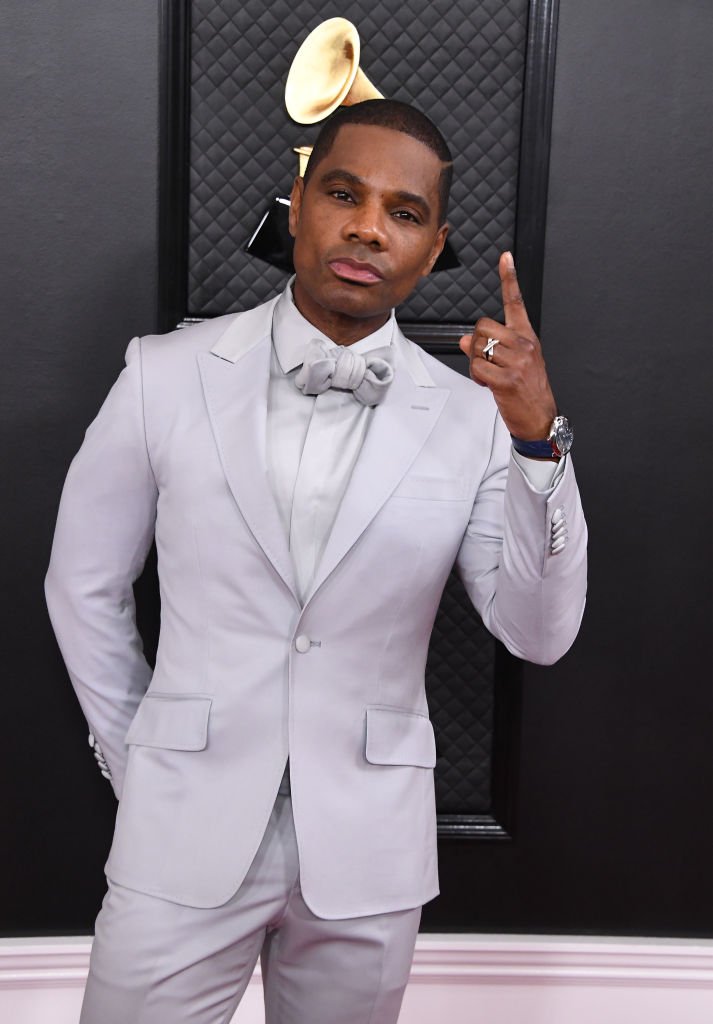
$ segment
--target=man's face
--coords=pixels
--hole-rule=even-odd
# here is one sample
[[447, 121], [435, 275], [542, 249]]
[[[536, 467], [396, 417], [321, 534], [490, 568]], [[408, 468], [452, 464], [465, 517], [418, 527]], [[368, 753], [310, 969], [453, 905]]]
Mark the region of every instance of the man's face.
[[377, 126], [347, 125], [341, 127], [327, 156], [314, 169], [306, 187], [299, 177], [292, 190], [289, 228], [294, 237], [295, 299], [299, 309], [318, 327], [348, 317], [364, 322], [363, 334], [375, 329], [386, 320], [390, 309], [405, 300], [421, 277], [429, 273], [445, 242], [447, 228], [440, 224], [438, 187], [442, 163], [428, 147], [404, 133]]

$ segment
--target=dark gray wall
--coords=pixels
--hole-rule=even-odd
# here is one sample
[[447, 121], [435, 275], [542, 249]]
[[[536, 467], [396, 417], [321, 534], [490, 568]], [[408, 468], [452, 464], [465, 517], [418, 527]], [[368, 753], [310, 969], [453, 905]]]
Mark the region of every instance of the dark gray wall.
[[64, 931], [89, 927], [103, 895], [101, 868], [111, 830], [112, 800], [90, 762], [81, 712], [72, 697], [49, 629], [42, 588], [59, 493], [68, 462], [121, 365], [125, 347], [133, 334], [150, 332], [156, 321], [157, 255], [156, 211], [158, 22], [156, 5], [140, 0], [38, 0], [32, 3], [4, 0], [0, 8], [0, 176], [2, 195], [0, 278], [2, 285], [2, 491], [3, 585], [1, 589], [3, 634], [3, 735], [0, 770], [0, 928], [6, 933]]
[[[590, 929], [642, 932], [711, 930], [713, 915], [713, 771], [711, 603], [711, 402], [713, 337], [711, 331], [711, 6], [708, 0], [636, 0], [573, 4], [563, 0], [545, 274], [544, 331], [562, 402], [578, 423], [577, 461], [591, 532], [590, 605], [581, 638], [570, 659], [546, 678], [533, 670], [531, 684], [544, 683], [545, 702], [525, 718], [532, 760], [550, 752], [548, 786], [564, 828], [554, 859], [540, 856], [541, 865], [563, 873], [559, 900]], [[547, 882], [537, 899], [546, 902], [552, 883]]]
[[458, 928], [464, 914], [488, 928], [519, 924], [524, 929], [647, 934], [710, 934], [713, 929], [711, 574], [711, 147], [710, 4], [705, 0], [561, 0], [542, 323], [543, 344], [560, 406], [571, 415], [576, 431], [574, 457], [590, 529], [590, 590], [582, 631], [571, 653], [553, 669], [526, 668], [517, 842], [507, 850], [450, 850], [439, 919]]
[[[577, 425], [575, 459], [591, 530], [591, 600], [580, 637], [571, 653], [553, 669], [526, 668], [516, 839], [511, 845], [446, 843], [442, 851], [442, 897], [425, 910], [426, 928], [687, 934], [711, 932], [711, 754], [710, 191], [708, 4], [705, 0], [563, 0], [560, 23], [542, 335], [560, 403]], [[133, 333], [151, 331], [156, 323], [157, 10], [141, 0], [43, 2], [3, 4], [0, 29], [0, 99], [11, 128], [2, 145], [3, 196], [3, 479], [10, 482], [0, 507], [6, 576], [3, 590], [5, 723], [1, 774], [0, 929], [9, 934], [89, 930], [103, 892], [101, 869], [111, 835], [113, 801], [87, 750], [85, 729], [49, 632], [40, 591], [62, 477], [86, 425], [120, 367], [124, 346]]]

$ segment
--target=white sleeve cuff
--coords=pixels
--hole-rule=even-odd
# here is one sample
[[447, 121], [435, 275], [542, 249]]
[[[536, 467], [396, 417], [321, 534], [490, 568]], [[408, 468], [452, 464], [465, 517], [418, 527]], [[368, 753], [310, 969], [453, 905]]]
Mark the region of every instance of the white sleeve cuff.
[[553, 488], [564, 471], [564, 467], [567, 455], [556, 461], [551, 461], [532, 459], [522, 455], [513, 448], [512, 453], [514, 459], [522, 471], [527, 481], [534, 490], [544, 494]]

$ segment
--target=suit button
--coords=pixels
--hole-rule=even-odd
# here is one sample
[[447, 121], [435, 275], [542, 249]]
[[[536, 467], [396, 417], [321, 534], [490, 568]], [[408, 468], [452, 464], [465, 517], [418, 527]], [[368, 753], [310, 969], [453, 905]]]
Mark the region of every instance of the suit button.
[[309, 638], [305, 635], [299, 635], [295, 641], [295, 646], [296, 650], [300, 653], [305, 653], [309, 651], [311, 646], [311, 642]]

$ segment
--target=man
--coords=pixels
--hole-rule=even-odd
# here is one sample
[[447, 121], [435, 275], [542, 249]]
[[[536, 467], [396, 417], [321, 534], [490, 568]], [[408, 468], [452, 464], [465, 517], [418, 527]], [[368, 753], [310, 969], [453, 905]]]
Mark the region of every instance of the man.
[[[537, 339], [528, 321], [509, 254], [499, 261], [506, 323], [483, 320], [461, 342], [478, 388], [404, 339], [392, 311], [430, 271], [445, 241], [450, 154], [437, 129], [417, 110], [393, 101], [371, 101], [341, 110], [322, 130], [305, 177], [294, 182], [291, 211], [296, 276], [277, 300], [169, 335], [132, 340], [124, 369], [72, 463], [63, 495], [46, 589], [51, 615], [70, 674], [94, 737], [95, 752], [120, 801], [82, 1015], [82, 1024], [227, 1024], [261, 953], [268, 1024], [392, 1024], [396, 1021], [416, 939], [421, 905], [437, 894], [433, 736], [423, 687], [427, 645], [441, 594], [454, 560], [485, 625], [520, 657], [547, 663], [563, 654], [575, 637], [584, 605], [586, 532], [569, 455]], [[147, 667], [135, 627], [132, 586], [156, 532], [163, 620], [155, 672]]]

